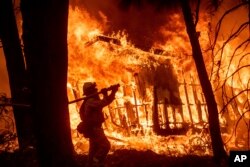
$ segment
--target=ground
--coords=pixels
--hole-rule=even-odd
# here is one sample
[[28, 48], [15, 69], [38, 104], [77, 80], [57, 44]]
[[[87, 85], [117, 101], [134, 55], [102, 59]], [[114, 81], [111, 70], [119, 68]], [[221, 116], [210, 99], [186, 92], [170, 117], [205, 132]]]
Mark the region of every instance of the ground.
[[[212, 157], [208, 156], [204, 157], [196, 156], [170, 157], [171, 156], [161, 155], [157, 154], [149, 150], [148, 151], [144, 151], [130, 150], [124, 149], [122, 150], [118, 150], [113, 153], [108, 155], [107, 160], [107, 167], [202, 167], [227, 167], [227, 164], [219, 165], [214, 162]], [[0, 166], [3, 167], [39, 167], [33, 150], [29, 150], [27, 151], [11, 153], [0, 153]], [[76, 154], [75, 157], [76, 167], [84, 167], [87, 159], [87, 155], [82, 155]]]

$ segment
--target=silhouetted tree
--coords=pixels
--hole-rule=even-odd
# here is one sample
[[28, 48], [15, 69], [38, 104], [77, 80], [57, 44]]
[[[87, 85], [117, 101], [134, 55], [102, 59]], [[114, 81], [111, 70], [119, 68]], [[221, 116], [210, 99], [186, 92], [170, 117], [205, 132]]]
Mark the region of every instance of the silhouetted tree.
[[67, 92], [67, 69], [68, 65], [67, 50], [67, 35], [68, 7], [69, 3], [68, 0], [21, 0], [21, 9], [23, 20], [23, 33], [24, 51], [31, 82], [32, 100], [32, 109], [34, 113], [35, 128], [35, 132], [37, 140], [37, 149], [41, 167], [42, 166], [52, 166], [56, 167], [61, 166], [72, 166], [73, 146], [71, 136]]
[[[16, 22], [13, 8], [12, 1], [8, 0], [0, 0], [0, 37], [2, 41], [3, 47], [9, 79], [9, 81], [11, 92], [11, 96], [13, 100], [13, 103], [24, 104], [28, 105], [29, 101], [29, 94], [27, 90], [27, 78], [24, 59], [22, 52], [17, 26]], [[17, 133], [19, 144], [19, 149], [23, 149], [30, 145], [33, 134], [32, 127], [31, 111], [28, 107], [24, 107], [24, 105], [14, 105], [13, 108], [16, 126]]]
[[213, 91], [206, 69], [202, 53], [194, 23], [192, 15], [192, 12], [189, 3], [189, 1], [184, 0], [180, 0], [183, 14], [186, 26], [186, 28], [190, 41], [192, 48], [193, 56], [196, 66], [201, 85], [206, 101], [208, 109], [208, 117], [209, 127], [212, 143], [213, 152], [215, 159], [219, 161], [222, 160], [227, 157], [227, 155], [224, 149], [224, 145], [221, 136], [220, 126], [217, 106], [213, 92]]

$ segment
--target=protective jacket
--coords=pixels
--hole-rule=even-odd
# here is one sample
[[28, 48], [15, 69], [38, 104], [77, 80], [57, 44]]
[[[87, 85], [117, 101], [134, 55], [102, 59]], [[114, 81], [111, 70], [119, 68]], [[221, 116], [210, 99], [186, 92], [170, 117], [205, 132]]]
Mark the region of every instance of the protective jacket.
[[112, 91], [110, 95], [105, 95], [102, 100], [98, 95], [93, 97], [91, 97], [85, 100], [80, 108], [80, 117], [83, 123], [85, 131], [86, 132], [88, 133], [87, 136], [91, 135], [92, 132], [94, 128], [101, 128], [102, 124], [104, 121], [104, 116], [102, 111], [103, 107], [107, 106], [108, 105], [114, 100], [115, 96], [115, 92]]

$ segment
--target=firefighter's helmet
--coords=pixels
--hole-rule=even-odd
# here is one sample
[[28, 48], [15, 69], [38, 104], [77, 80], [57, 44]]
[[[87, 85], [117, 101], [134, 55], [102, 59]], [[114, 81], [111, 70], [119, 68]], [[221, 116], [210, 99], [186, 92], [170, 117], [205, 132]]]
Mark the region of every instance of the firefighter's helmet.
[[85, 95], [89, 95], [95, 93], [96, 93], [97, 89], [96, 87], [96, 83], [94, 82], [85, 82], [83, 86], [83, 94]]

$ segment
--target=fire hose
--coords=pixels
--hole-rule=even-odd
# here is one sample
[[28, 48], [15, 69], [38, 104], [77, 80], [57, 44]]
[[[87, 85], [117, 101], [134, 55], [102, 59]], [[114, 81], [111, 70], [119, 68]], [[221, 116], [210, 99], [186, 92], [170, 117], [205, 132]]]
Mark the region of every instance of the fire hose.
[[69, 104], [75, 103], [79, 101], [85, 100], [91, 97], [98, 95], [98, 94], [102, 94], [104, 89], [104, 91], [109, 91], [115, 89], [115, 88], [119, 88], [120, 86], [120, 84], [115, 84], [113, 85], [112, 85], [107, 88], [101, 89], [102, 90], [98, 92], [81, 98], [79, 98], [69, 102]]

